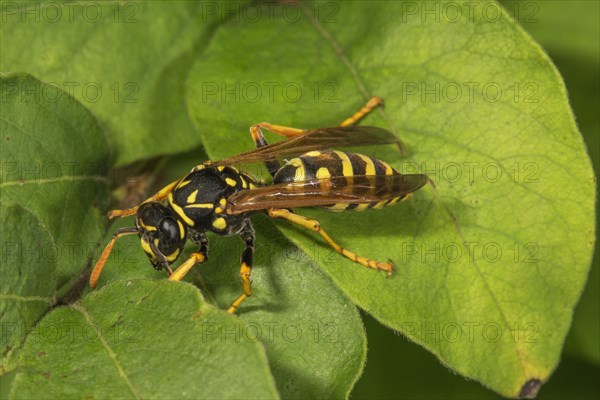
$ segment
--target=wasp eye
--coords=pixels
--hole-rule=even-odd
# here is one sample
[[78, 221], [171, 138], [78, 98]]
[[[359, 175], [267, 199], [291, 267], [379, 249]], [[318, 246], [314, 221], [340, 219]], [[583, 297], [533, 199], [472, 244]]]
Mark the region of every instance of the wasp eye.
[[169, 255], [176, 251], [185, 241], [181, 238], [180, 234], [180, 230], [176, 220], [172, 217], [169, 216], [162, 218], [158, 225], [159, 241], [159, 249], [164, 255]]
[[160, 222], [160, 230], [162, 234], [163, 237], [170, 238], [176, 238], [179, 234], [179, 230], [176, 221], [171, 217], [165, 217], [167, 218], [163, 218]]

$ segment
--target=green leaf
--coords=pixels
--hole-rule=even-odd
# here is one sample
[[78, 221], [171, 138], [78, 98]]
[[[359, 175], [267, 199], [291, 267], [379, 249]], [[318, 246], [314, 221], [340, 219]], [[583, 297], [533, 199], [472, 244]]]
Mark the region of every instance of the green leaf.
[[[316, 211], [300, 212], [318, 218], [324, 228], [345, 247], [369, 257], [394, 260], [399, 268], [391, 279], [342, 259], [332, 264], [311, 256], [315, 238], [283, 223], [277, 225], [313, 258], [351, 299], [383, 323], [401, 332], [436, 355], [444, 364], [506, 396], [533, 395], [556, 367], [575, 304], [583, 289], [590, 264], [594, 238], [594, 176], [557, 71], [539, 47], [494, 2], [460, 7], [461, 18], [452, 20], [422, 17], [423, 9], [410, 10], [401, 3], [386, 3], [384, 8], [361, 2], [324, 2], [298, 6], [303, 18], [295, 21], [277, 7], [273, 19], [264, 18], [259, 26], [248, 19], [230, 22], [220, 29], [189, 75], [189, 111], [198, 127], [212, 127], [203, 140], [210, 158], [217, 159], [249, 148], [248, 143], [238, 139], [251, 124], [263, 121], [303, 128], [336, 125], [361, 106], [373, 94], [386, 99], [386, 109], [371, 116], [366, 124], [386, 127], [398, 134], [410, 151], [404, 158], [391, 149], [367, 149], [404, 172], [427, 172], [435, 183], [421, 190], [408, 203], [380, 211], [340, 215]], [[498, 11], [495, 21], [483, 12]]]
[[[233, 339], [241, 339], [254, 334], [264, 346], [279, 393], [285, 398], [346, 398], [362, 371], [366, 355], [366, 338], [360, 317], [355, 307], [308, 258], [303, 251], [290, 243], [264, 218], [257, 217], [252, 220], [257, 233], [255, 244], [254, 267], [251, 275], [253, 295], [243, 303], [237, 313], [247, 326], [244, 330], [227, 334]], [[227, 309], [233, 300], [241, 294], [241, 280], [239, 275], [240, 259], [244, 244], [236, 237], [225, 238], [211, 234], [209, 258], [206, 263], [196, 266], [189, 275], [209, 302], [222, 309]], [[152, 269], [147, 257], [140, 247], [139, 238], [130, 235], [118, 241], [102, 273], [100, 285], [115, 279], [141, 277], [164, 280], [165, 274]], [[177, 178], [199, 161], [207, 159], [205, 155], [196, 150], [173, 158], [160, 174], [160, 181], [168, 182]], [[333, 262], [339, 261], [331, 251], [314, 246], [313, 250], [318, 252], [321, 259]], [[133, 221], [124, 219], [115, 222], [103, 242], [108, 242], [114, 229], [131, 225]], [[182, 259], [196, 249], [190, 242]]]
[[155, 155], [181, 151], [199, 140], [184, 111], [184, 78], [195, 55], [208, 40], [218, 21], [215, 15], [206, 11], [207, 3], [192, 1], [165, 2], [96, 3], [53, 3], [49, 5], [45, 2], [3, 3], [2, 37], [11, 39], [2, 41], [0, 71], [26, 71], [45, 81], [54, 83], [75, 97], [91, 110], [110, 137], [116, 151], [116, 162], [120, 164]]
[[[33, 213], [16, 204], [0, 202], [0, 217], [2, 221], [2, 267], [0, 271], [2, 278], [0, 285], [0, 310], [2, 330], [1, 342], [3, 358], [3, 368], [7, 368], [6, 362], [15, 348], [19, 347], [31, 328], [48, 310], [56, 301], [54, 297], [57, 285], [56, 258], [47, 258], [41, 263], [41, 252], [35, 251], [43, 249], [50, 254], [56, 254], [56, 246], [51, 235]], [[26, 252], [21, 251], [28, 247], [30, 251]]]
[[262, 346], [251, 336], [227, 335], [228, 332], [248, 332], [243, 322], [204, 303], [196, 290], [191, 285], [136, 280], [118, 282], [93, 293], [81, 302], [55, 310], [42, 320], [27, 340], [20, 358], [22, 370], [15, 378], [10, 394], [10, 398], [73, 398], [77, 397], [104, 398], [278, 398]]
[[58, 289], [82, 272], [103, 233], [99, 208], [105, 206], [107, 195], [107, 163], [108, 157], [106, 141], [93, 116], [77, 101], [59, 89], [23, 74], [1, 76], [2, 112], [0, 118], [1, 161], [0, 202], [2, 206], [2, 254], [1, 273], [2, 325], [9, 333], [2, 338], [2, 353], [4, 357], [17, 347], [32, 325], [54, 303]]
[[[597, 16], [600, 11], [600, 2], [571, 1], [568, 8], [559, 2], [537, 1], [533, 2], [520, 2], [506, 1], [506, 8], [521, 14], [520, 22], [547, 51], [564, 78], [577, 123], [584, 138], [597, 175], [600, 167], [600, 121], [596, 113], [600, 106], [600, 27]], [[600, 365], [600, 344], [598, 340], [600, 336], [600, 266], [597, 258], [600, 251], [599, 245], [596, 240], [595, 254], [587, 285], [576, 309], [571, 330], [565, 345], [565, 351], [583, 358]]]
[[[330, 279], [314, 265], [302, 250], [290, 243], [264, 218], [253, 218], [254, 225], [257, 230], [255, 264], [252, 275], [253, 285], [253, 296], [242, 304], [239, 314], [241, 319], [261, 333], [261, 340], [265, 347], [281, 397], [302, 399], [309, 398], [347, 398], [354, 384], [362, 373], [367, 351], [364, 329], [356, 307], [332, 284]], [[198, 269], [194, 279], [204, 292], [209, 294], [221, 308], [226, 308], [241, 292], [239, 274], [239, 257], [242, 252], [241, 241], [236, 238], [220, 239], [215, 241], [211, 251], [214, 262]], [[335, 256], [329, 251], [314, 246], [308, 249], [319, 253], [317, 257], [325, 262], [335, 262]]]

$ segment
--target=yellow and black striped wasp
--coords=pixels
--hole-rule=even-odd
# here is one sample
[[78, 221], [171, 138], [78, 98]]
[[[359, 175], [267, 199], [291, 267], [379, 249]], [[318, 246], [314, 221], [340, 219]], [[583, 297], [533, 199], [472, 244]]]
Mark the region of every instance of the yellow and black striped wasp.
[[[90, 285], [95, 288], [103, 267], [117, 239], [126, 235], [137, 234], [141, 240], [141, 245], [156, 270], [167, 270], [170, 280], [180, 281], [195, 264], [204, 262], [208, 256], [207, 231], [224, 236], [239, 235], [246, 245], [241, 258], [240, 271], [243, 293], [233, 301], [227, 312], [233, 313], [252, 292], [250, 277], [252, 267], [255, 234], [250, 219], [253, 214], [264, 211], [272, 218], [282, 218], [320, 234], [333, 249], [348, 258], [366, 267], [391, 273], [395, 266], [390, 262], [381, 262], [360, 256], [336, 243], [321, 227], [317, 221], [297, 214], [290, 209], [304, 207], [324, 207], [334, 211], [356, 211], [393, 205], [426, 184], [427, 176], [422, 174], [402, 175], [387, 163], [365, 155], [333, 150], [333, 148], [398, 143], [395, 135], [381, 128], [352, 126], [383, 101], [375, 96], [360, 110], [337, 127], [305, 130], [275, 125], [265, 122], [251, 126], [250, 131], [257, 149], [214, 162], [208, 161], [193, 168], [186, 176], [171, 183], [136, 207], [110, 211], [109, 218], [135, 215], [135, 227], [118, 229], [98, 260], [90, 276]], [[272, 184], [266, 185], [238, 169], [236, 164], [263, 162], [272, 177]], [[174, 271], [170, 267], [181, 254], [188, 238], [199, 245], [199, 249]], [[274, 144], [268, 144], [263, 135], [262, 128], [287, 138]], [[277, 158], [296, 156], [281, 166]]]

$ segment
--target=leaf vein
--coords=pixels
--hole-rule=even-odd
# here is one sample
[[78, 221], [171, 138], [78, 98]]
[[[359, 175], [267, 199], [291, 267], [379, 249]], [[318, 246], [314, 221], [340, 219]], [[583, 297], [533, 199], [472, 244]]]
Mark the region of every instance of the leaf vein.
[[[309, 8], [305, 6], [303, 2], [299, 1], [298, 3], [303, 12], [303, 13], [315, 29], [330, 45], [337, 58], [340, 60], [350, 73], [357, 85], [365, 100], [369, 100], [372, 95], [367, 88], [360, 75], [357, 68], [352, 63], [347, 56], [344, 50], [331, 34], [318, 20]], [[380, 114], [388, 125], [390, 129], [399, 139], [399, 144], [403, 149], [404, 146], [398, 135], [397, 130], [391, 119], [383, 108], [378, 108], [377, 112]]]
[[[136, 389], [125, 372], [122, 366], [118, 360], [115, 352], [113, 351], [108, 342], [100, 331], [97, 336], [114, 364], [119, 374], [123, 379], [136, 399], [141, 399], [141, 397]], [[93, 327], [94, 325], [92, 318], [85, 308], [80, 305], [76, 304], [72, 304], [70, 307], [81, 313], [88, 324]]]

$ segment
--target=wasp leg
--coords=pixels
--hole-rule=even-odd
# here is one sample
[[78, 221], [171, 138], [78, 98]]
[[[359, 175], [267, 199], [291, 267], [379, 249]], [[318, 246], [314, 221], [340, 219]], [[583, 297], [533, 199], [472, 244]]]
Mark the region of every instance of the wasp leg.
[[286, 209], [268, 209], [268, 215], [272, 218], [284, 218], [291, 222], [313, 231], [319, 233], [334, 250], [348, 258], [368, 268], [383, 270], [387, 272], [388, 276], [394, 271], [394, 265], [390, 262], [381, 262], [360, 256], [349, 250], [344, 248], [335, 242], [321, 227], [318, 221], [293, 213]]
[[89, 283], [92, 288], [96, 287], [99, 277], [110, 254], [113, 248], [116, 241], [121, 237], [128, 235], [137, 234], [139, 230], [135, 227], [130, 227], [126, 228], [121, 228], [115, 231], [111, 240], [107, 245], [101, 254], [93, 269], [89, 279]]
[[343, 127], [355, 124], [358, 121], [363, 118], [367, 115], [376, 107], [384, 104], [383, 99], [380, 97], [375, 96], [370, 99], [367, 104], [354, 114], [350, 117], [343, 121], [343, 122], [339, 125]]
[[[252, 136], [258, 148], [267, 144], [262, 133], [261, 128], [272, 132], [281, 136], [289, 138], [303, 134], [307, 130], [302, 129], [276, 125], [266, 122], [261, 122], [261, 123], [254, 125], [250, 128]], [[259, 141], [261, 143], [260, 147], [258, 144]]]
[[158, 201], [162, 200], [168, 196], [179, 182], [181, 180], [178, 180], [171, 183], [164, 187], [152, 196], [143, 201], [140, 205], [127, 209], [121, 210], [111, 210], [108, 214], [108, 218], [111, 219], [118, 217], [124, 217], [132, 215], [136, 213], [138, 209], [141, 204], [147, 203], [153, 201]]
[[208, 259], [208, 240], [204, 233], [198, 233], [191, 237], [195, 243], [200, 244], [200, 249], [196, 252], [191, 254], [189, 258], [182, 264], [170, 275], [168, 279], [172, 281], [179, 281], [183, 279], [195, 264], [202, 263]]
[[[261, 129], [265, 129], [281, 136], [288, 138], [294, 137], [303, 134], [307, 130], [272, 124], [267, 122], [261, 122], [250, 127], [250, 133], [257, 149], [258, 148], [268, 145]], [[355, 123], [367, 115], [376, 107], [383, 104], [383, 100], [379, 97], [372, 97], [367, 103], [367, 104], [349, 118], [342, 122], [340, 126], [347, 126]], [[263, 162], [273, 177], [280, 168], [280, 163], [274, 158], [269, 158]]]
[[248, 220], [240, 235], [246, 246], [241, 258], [240, 275], [242, 279], [242, 285], [243, 293], [235, 300], [233, 302], [227, 311], [229, 313], [234, 313], [243, 301], [252, 294], [250, 276], [253, 264], [253, 257], [255, 233], [253, 227]]
[[[262, 124], [257, 124], [250, 127], [250, 132], [254, 141], [256, 148], [259, 148], [268, 145], [268, 144], [261, 130], [260, 125]], [[275, 157], [270, 157], [266, 159], [265, 158], [264, 163], [270, 175], [274, 177], [276, 172], [281, 168], [280, 164]]]
[[[253, 140], [257, 148], [263, 147], [268, 144], [261, 130], [262, 128], [284, 137], [289, 138], [300, 135], [306, 132], [307, 130], [272, 124], [267, 122], [262, 122], [252, 126], [250, 130]], [[339, 125], [343, 127], [351, 125], [357, 122], [366, 116], [376, 107], [384, 104], [382, 97], [374, 96], [361, 109], [345, 120]]]

